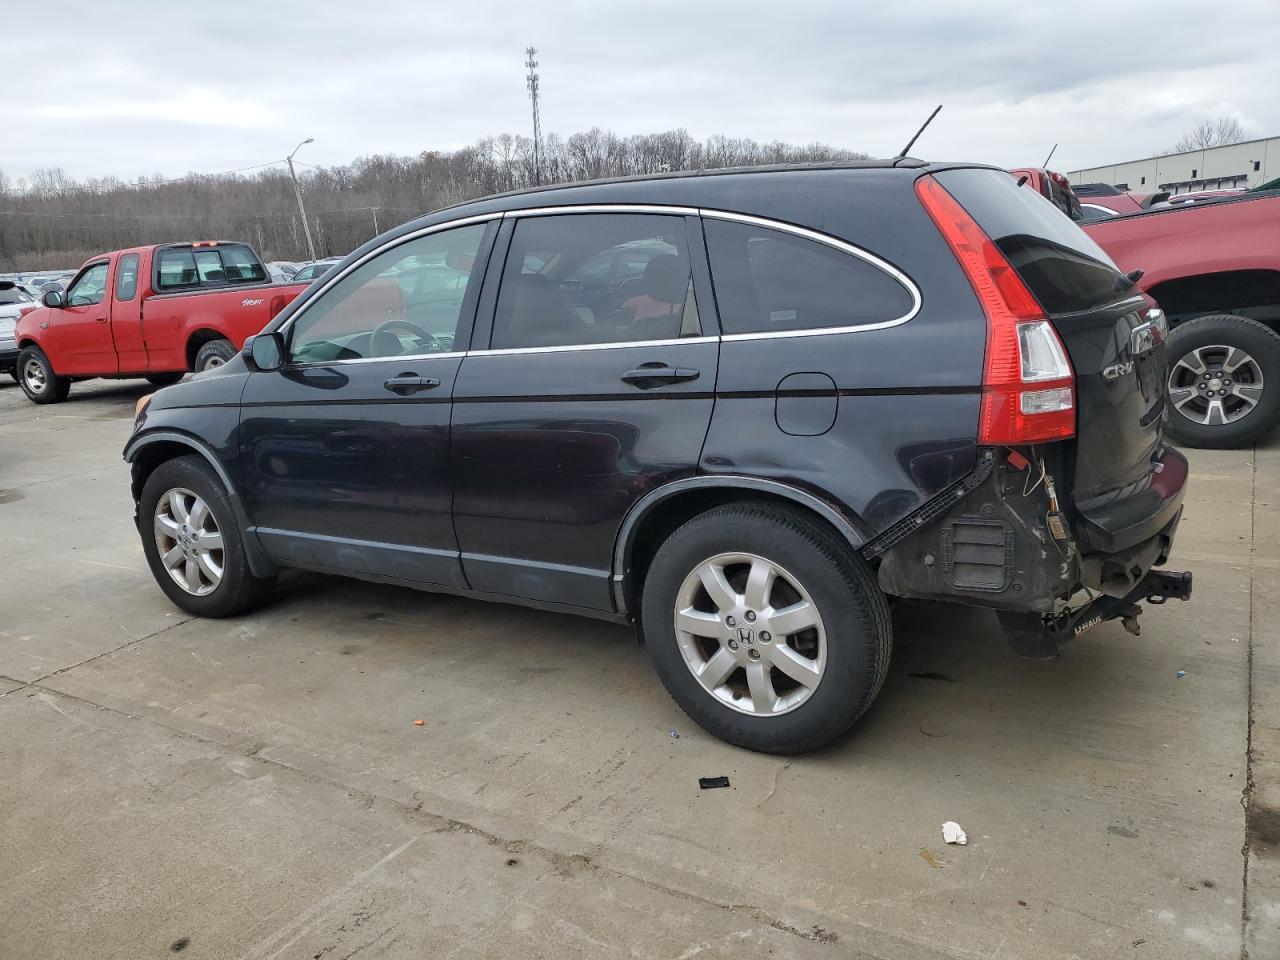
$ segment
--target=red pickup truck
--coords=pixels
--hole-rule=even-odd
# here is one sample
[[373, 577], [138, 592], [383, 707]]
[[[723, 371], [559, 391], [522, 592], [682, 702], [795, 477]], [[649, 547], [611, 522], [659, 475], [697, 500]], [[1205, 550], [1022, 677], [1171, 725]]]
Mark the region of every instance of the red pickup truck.
[[27, 397], [39, 404], [64, 401], [73, 381], [95, 378], [145, 378], [158, 386], [175, 382], [189, 371], [210, 369], [232, 359], [247, 337], [256, 333], [305, 288], [307, 284], [272, 284], [258, 256], [245, 243], [201, 241], [131, 248], [93, 257], [82, 266], [63, 293], [45, 293], [42, 307], [27, 313], [16, 323], [17, 377]]
[[1087, 233], [1126, 271], [1141, 270], [1138, 286], [1162, 306], [1173, 330], [1169, 341], [1168, 430], [1178, 442], [1195, 447], [1245, 447], [1266, 435], [1280, 419], [1280, 283], [1280, 192], [1270, 192], [1127, 215], [1081, 224]]

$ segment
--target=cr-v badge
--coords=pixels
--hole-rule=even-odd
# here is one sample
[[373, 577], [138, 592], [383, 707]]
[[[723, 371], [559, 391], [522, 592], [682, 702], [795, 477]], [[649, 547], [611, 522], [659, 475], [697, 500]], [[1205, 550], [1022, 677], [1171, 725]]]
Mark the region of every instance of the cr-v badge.
[[1104, 378], [1110, 381], [1115, 380], [1132, 372], [1134, 365], [1134, 361], [1129, 361], [1110, 365], [1103, 369], [1102, 374]]

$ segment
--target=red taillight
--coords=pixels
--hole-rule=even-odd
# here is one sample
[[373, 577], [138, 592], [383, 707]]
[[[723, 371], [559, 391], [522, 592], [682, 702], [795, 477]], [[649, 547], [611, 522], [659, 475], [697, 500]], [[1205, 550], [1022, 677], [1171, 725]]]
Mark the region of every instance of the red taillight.
[[956, 256], [982, 306], [987, 318], [987, 336], [978, 442], [985, 445], [1018, 445], [1067, 438], [1075, 434], [1075, 378], [1064, 346], [1035, 297], [993, 241], [945, 188], [935, 179], [927, 175], [916, 182], [916, 194]]

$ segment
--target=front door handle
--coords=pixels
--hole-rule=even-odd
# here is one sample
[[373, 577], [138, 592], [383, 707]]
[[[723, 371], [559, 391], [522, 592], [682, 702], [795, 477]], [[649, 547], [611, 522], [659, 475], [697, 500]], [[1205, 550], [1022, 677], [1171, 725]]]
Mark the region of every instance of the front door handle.
[[98, 317], [100, 318], [96, 318], [96, 322], [99, 323], [106, 323], [108, 318], [104, 317]]
[[440, 386], [440, 379], [423, 377], [412, 373], [406, 373], [387, 379], [384, 383], [385, 388], [401, 396], [406, 396]]
[[671, 367], [660, 363], [649, 363], [628, 371], [621, 376], [622, 381], [647, 389], [665, 384], [696, 380], [700, 375], [700, 371], [690, 368]]

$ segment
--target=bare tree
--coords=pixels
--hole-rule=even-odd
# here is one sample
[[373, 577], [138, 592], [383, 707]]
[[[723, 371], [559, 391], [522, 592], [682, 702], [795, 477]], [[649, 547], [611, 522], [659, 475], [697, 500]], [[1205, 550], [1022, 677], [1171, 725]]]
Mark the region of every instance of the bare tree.
[[1176, 141], [1170, 152], [1179, 153], [1211, 148], [1243, 141], [1247, 137], [1238, 119], [1223, 116], [1215, 119], [1204, 119]]
[[[141, 244], [209, 238], [237, 238], [252, 241], [266, 260], [304, 257], [305, 245], [289, 175], [276, 167], [249, 176], [193, 174], [176, 180], [153, 175], [126, 182], [113, 177], [76, 181], [60, 169], [38, 170], [14, 183], [0, 173], [0, 271], [71, 268], [99, 252]], [[320, 255], [342, 255], [370, 238], [375, 207], [380, 230], [443, 206], [536, 183], [530, 138], [503, 134], [451, 152], [427, 150], [411, 157], [364, 156], [342, 166], [309, 170], [300, 178]], [[684, 129], [623, 137], [595, 128], [564, 138], [552, 133], [544, 137], [539, 167], [543, 184], [607, 177], [752, 164], [857, 159], [866, 155], [821, 144], [796, 145], [719, 136], [697, 142]]]

